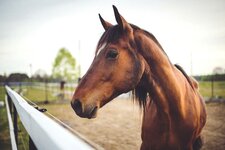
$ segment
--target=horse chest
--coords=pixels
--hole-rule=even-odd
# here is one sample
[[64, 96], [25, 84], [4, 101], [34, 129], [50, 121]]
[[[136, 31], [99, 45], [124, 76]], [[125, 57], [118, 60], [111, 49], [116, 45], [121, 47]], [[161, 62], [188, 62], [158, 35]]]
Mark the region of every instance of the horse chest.
[[164, 144], [164, 146], [167, 142], [168, 137], [169, 133], [169, 129], [168, 128], [169, 126], [167, 122], [163, 120], [160, 120], [163, 118], [160, 118], [155, 107], [153, 107], [150, 109], [145, 110], [144, 117], [143, 115], [142, 130], [142, 139], [143, 143], [151, 143], [151, 145], [157, 145], [157, 144], [160, 140], [161, 146], [163, 142]]
[[151, 104], [145, 111], [143, 116], [142, 129], [142, 150], [148, 149], [157, 150], [161, 150], [165, 149], [170, 150], [183, 149], [180, 147], [186, 147], [189, 142], [191, 138], [193, 133], [192, 130], [184, 130], [181, 125], [172, 123], [170, 122], [174, 122], [163, 117], [157, 112], [157, 109], [154, 104]]

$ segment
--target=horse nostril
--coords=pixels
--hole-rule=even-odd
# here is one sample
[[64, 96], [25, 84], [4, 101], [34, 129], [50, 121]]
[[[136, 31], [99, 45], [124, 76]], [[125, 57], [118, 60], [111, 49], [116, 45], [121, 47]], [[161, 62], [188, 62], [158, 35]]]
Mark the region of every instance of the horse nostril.
[[73, 109], [74, 109], [77, 114], [81, 114], [82, 112], [82, 105], [79, 99], [74, 99], [76, 100], [72, 103], [71, 101], [71, 105]]

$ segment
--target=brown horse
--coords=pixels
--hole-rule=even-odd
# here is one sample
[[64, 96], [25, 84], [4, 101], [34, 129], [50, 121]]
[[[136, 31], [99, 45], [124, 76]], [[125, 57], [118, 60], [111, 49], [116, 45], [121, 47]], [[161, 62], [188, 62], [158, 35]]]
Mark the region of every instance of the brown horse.
[[74, 94], [71, 104], [74, 110], [79, 117], [92, 118], [96, 117], [97, 110], [119, 95], [133, 90], [133, 95], [143, 109], [142, 138], [142, 142], [141, 149], [158, 150], [195, 150], [200, 149], [202, 142], [200, 134], [206, 122], [206, 114], [204, 102], [198, 92], [198, 85], [196, 81], [186, 75], [186, 74], [180, 66], [171, 64], [170, 60], [157, 40], [152, 34], [134, 25], [128, 23], [119, 13], [116, 7], [113, 5], [117, 25], [113, 25], [105, 21], [99, 14], [100, 20], [105, 30], [98, 43], [95, 56], [91, 66], [85, 75], [81, 80]]

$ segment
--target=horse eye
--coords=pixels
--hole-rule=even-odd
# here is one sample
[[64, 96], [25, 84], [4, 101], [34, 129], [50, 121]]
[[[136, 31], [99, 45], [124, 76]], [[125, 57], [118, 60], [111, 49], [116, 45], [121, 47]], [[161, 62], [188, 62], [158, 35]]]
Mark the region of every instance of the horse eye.
[[111, 50], [107, 53], [106, 58], [113, 59], [115, 59], [118, 55], [118, 54], [117, 50], [111, 49], [113, 50]]

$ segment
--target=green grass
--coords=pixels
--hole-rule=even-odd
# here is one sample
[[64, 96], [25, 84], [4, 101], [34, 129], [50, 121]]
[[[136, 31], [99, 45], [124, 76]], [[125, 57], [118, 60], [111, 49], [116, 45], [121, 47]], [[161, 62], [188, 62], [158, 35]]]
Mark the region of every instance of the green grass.
[[19, 118], [18, 119], [18, 131], [19, 129], [18, 134], [18, 149], [21, 150], [28, 150], [29, 148], [29, 136], [27, 132]]
[[[23, 96], [34, 102], [43, 102], [47, 100], [50, 102], [56, 100], [60, 100], [59, 93], [60, 95], [60, 91], [57, 87], [53, 88], [47, 88], [47, 95], [46, 97], [46, 93], [45, 89], [40, 89], [36, 87], [30, 87], [24, 86], [23, 88], [22, 86]], [[65, 94], [65, 99], [71, 99], [71, 95]], [[64, 90], [67, 91], [72, 91], [72, 89], [69, 90], [69, 88]]]
[[4, 108], [0, 108], [0, 146], [2, 150], [6, 150], [11, 149], [10, 137], [9, 132], [8, 121], [6, 115], [6, 109]]
[[4, 101], [5, 97], [5, 90], [3, 86], [0, 86], [0, 100], [3, 101]]
[[[9, 131], [7, 116], [6, 109], [7, 108], [3, 107], [1, 108], [0, 109], [0, 146], [1, 150], [10, 150], [11, 148], [10, 138]], [[5, 103], [4, 99], [5, 101], [5, 92], [4, 87], [0, 86], [0, 101], [4, 101]]]
[[[200, 93], [201, 93], [203, 97], [210, 97], [213, 95], [211, 94], [212, 92], [211, 82], [209, 81], [201, 81], [200, 83], [199, 81]], [[225, 98], [225, 81], [218, 81], [214, 82], [214, 97], [220, 97]]]
[[47, 93], [47, 97], [46, 94], [45, 90], [40, 89], [32, 87], [33, 88], [26, 88], [26, 90], [23, 95], [27, 98], [34, 102], [38, 102], [48, 100], [48, 101], [52, 101], [58, 99], [56, 98], [58, 97], [53, 95], [55, 94], [49, 91]]

